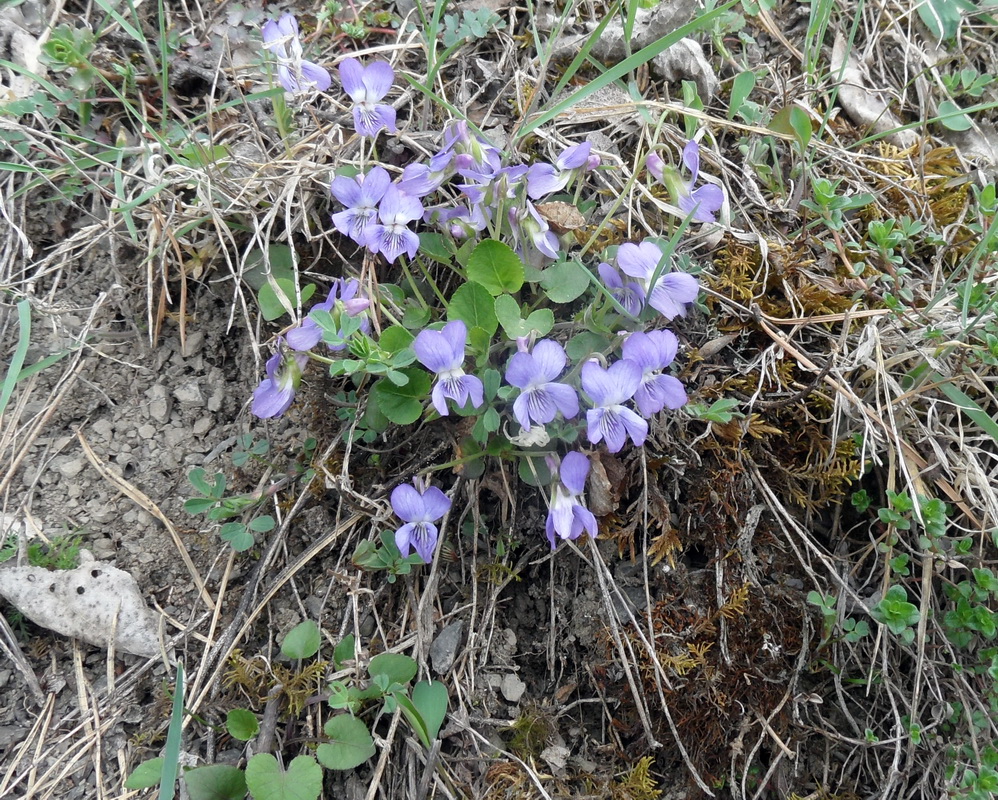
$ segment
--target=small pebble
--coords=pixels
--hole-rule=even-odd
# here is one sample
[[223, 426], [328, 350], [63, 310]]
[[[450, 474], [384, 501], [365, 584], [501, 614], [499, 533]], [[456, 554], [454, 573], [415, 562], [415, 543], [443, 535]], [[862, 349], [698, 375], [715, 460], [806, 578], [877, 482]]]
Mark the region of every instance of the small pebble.
[[510, 673], [503, 677], [500, 690], [507, 701], [514, 704], [519, 702], [526, 689], [526, 685], [516, 674]]

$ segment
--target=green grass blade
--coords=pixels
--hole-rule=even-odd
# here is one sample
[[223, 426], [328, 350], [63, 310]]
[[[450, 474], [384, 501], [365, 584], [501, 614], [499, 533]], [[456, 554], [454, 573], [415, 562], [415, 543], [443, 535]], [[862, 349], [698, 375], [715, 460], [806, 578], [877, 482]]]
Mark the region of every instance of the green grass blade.
[[939, 388], [946, 396], [953, 403], [972, 421], [982, 430], [992, 437], [994, 441], [998, 444], [998, 422], [979, 406], [980, 405], [960, 389], [937, 373], [932, 373], [932, 381], [939, 381]]
[[30, 342], [31, 316], [29, 300], [18, 300], [17, 307], [19, 326], [19, 333], [17, 345], [11, 361], [0, 392], [0, 415], [2, 417], [16, 384], [20, 378], [21, 369], [25, 359]]
[[714, 9], [647, 46], [632, 56], [615, 65], [603, 74], [521, 127], [514, 135], [514, 139], [519, 140], [577, 103], [625, 75], [633, 71], [675, 43], [702, 28], [737, 4], [738, 0], [732, 0]]
[[174, 693], [170, 725], [168, 731], [164, 754], [163, 769], [159, 795], [159, 800], [173, 800], [175, 793], [178, 771], [182, 729], [184, 701], [184, 672], [182, 664], [177, 663], [177, 671], [176, 684]]
[[552, 91], [552, 97], [557, 97], [578, 71], [582, 64], [588, 57], [593, 46], [601, 37], [606, 28], [619, 12], [621, 0], [616, 0], [608, 10], [605, 16], [570, 63]]

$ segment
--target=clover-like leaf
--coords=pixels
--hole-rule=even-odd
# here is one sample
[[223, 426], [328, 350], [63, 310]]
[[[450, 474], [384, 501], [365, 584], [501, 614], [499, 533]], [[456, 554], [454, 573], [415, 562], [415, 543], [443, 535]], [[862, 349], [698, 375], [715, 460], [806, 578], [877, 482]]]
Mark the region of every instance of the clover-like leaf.
[[312, 756], [299, 756], [292, 760], [286, 771], [282, 769], [276, 758], [268, 753], [260, 753], [253, 756], [246, 765], [245, 776], [247, 787], [255, 800], [317, 800], [322, 791], [322, 769]]

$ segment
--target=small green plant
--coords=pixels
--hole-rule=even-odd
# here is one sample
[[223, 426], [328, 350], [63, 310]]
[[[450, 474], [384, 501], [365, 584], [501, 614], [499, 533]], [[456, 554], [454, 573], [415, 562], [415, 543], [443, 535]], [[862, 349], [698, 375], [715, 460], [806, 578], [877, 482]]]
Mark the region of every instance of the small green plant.
[[709, 407], [701, 403], [691, 403], [687, 405], [686, 410], [692, 417], [721, 424], [726, 424], [737, 418], [743, 418], [744, 414], [735, 410], [741, 401], [734, 398], [723, 398], [713, 402]]
[[971, 65], [956, 72], [950, 73], [944, 73], [940, 75], [941, 81], [949, 93], [955, 98], [961, 96], [968, 96], [979, 99], [984, 93], [985, 89], [995, 83], [996, 78], [987, 73], [981, 73]]
[[901, 638], [905, 644], [911, 644], [915, 638], [915, 631], [913, 627], [919, 622], [920, 614], [918, 607], [908, 601], [907, 592], [903, 586], [893, 584], [887, 591], [884, 596], [871, 610], [871, 614], [876, 621], [887, 626], [890, 631]]
[[406, 557], [402, 556], [395, 541], [395, 533], [391, 531], [383, 531], [380, 536], [380, 545], [372, 540], [362, 540], [357, 546], [352, 557], [353, 564], [359, 568], [371, 571], [386, 570], [388, 582], [394, 583], [398, 576], [410, 574], [413, 566], [424, 563], [420, 556], [414, 552]]
[[[956, 647], [969, 648], [974, 640], [980, 638], [987, 640], [994, 639], [998, 630], [998, 614], [990, 609], [990, 605], [998, 595], [998, 579], [990, 568], [976, 568], [972, 570], [973, 580], [967, 579], [946, 588], [947, 595], [955, 606], [943, 616], [943, 627], [947, 637]], [[982, 652], [982, 662], [987, 662]]]
[[441, 35], [441, 40], [446, 48], [486, 37], [491, 30], [500, 30], [505, 28], [505, 21], [501, 20], [498, 15], [488, 8], [479, 8], [474, 10], [461, 12], [460, 14], [445, 14], [443, 18], [444, 26]]
[[94, 96], [93, 86], [98, 76], [97, 71], [90, 62], [89, 57], [95, 48], [96, 38], [93, 32], [84, 27], [72, 27], [68, 25], [61, 25], [53, 30], [48, 40], [42, 46], [42, 54], [47, 65], [55, 71], [71, 71], [68, 81], [71, 91], [62, 97], [77, 114], [84, 127], [89, 123], [92, 113], [91, 102]]
[[874, 195], [866, 193], [850, 196], [839, 196], [838, 191], [843, 179], [830, 180], [826, 178], [817, 178], [812, 182], [813, 200], [804, 199], [801, 205], [816, 214], [818, 218], [807, 224], [809, 228], [822, 223], [831, 231], [842, 231], [846, 223], [845, 213], [866, 207], [875, 201]]
[[[255, 800], [315, 800], [322, 794], [322, 768], [341, 770], [353, 769], [375, 755], [376, 747], [368, 725], [359, 715], [372, 703], [381, 705], [380, 713], [394, 713], [398, 708], [424, 746], [430, 747], [438, 734], [447, 710], [447, 690], [443, 683], [421, 681], [408, 688], [418, 669], [415, 659], [400, 654], [384, 653], [370, 659], [367, 670], [370, 679], [363, 688], [352, 682], [334, 681], [330, 686], [330, 706], [349, 712], [331, 717], [323, 727], [324, 739], [317, 744], [314, 755], [299, 755], [284, 768], [270, 753], [258, 753], [249, 759], [245, 769], [223, 764], [213, 764], [184, 770], [181, 777], [192, 800], [242, 800], [248, 791]], [[171, 754], [170, 736], [176, 733], [176, 746], [179, 751], [179, 734], [182, 717], [182, 677], [179, 673], [166, 755], [143, 762], [131, 774], [125, 784], [128, 789], [151, 788], [162, 784], [160, 797], [173, 797], [177, 770], [176, 754]], [[318, 654], [322, 639], [318, 624], [308, 619], [290, 630], [280, 643], [283, 656], [300, 662]], [[254, 713], [246, 709], [233, 709], [226, 717], [225, 728], [235, 740], [251, 742], [259, 733], [259, 721]], [[352, 634], [339, 643], [333, 650], [333, 665], [339, 670], [354, 662], [355, 641]]]
[[202, 496], [189, 499], [184, 503], [185, 510], [192, 514], [205, 513], [211, 521], [231, 520], [221, 524], [219, 535], [238, 552], [243, 552], [251, 548], [255, 542], [253, 534], [270, 532], [277, 525], [271, 515], [260, 515], [246, 521], [232, 521], [232, 518], [249, 513], [263, 504], [282, 484], [278, 484], [268, 490], [225, 497], [226, 478], [220, 471], [210, 478], [203, 468], [195, 468], [188, 475], [188, 480]]
[[[79, 564], [79, 553], [81, 548], [82, 536], [77, 535], [55, 536], [48, 544], [38, 541], [32, 541], [28, 543], [26, 549], [27, 561], [30, 566], [39, 567], [51, 570], [67, 570], [76, 568]], [[6, 562], [16, 556], [18, 549], [18, 541], [16, 536], [9, 536], [0, 548], [0, 563]]]
[[[810, 591], [807, 596], [808, 603], [817, 606], [821, 612], [823, 621], [822, 632], [822, 644], [831, 640], [835, 627], [838, 615], [836, 608], [836, 598], [832, 595], [823, 595], [816, 591]], [[864, 620], [858, 621], [851, 617], [847, 617], [843, 621], [841, 627], [843, 634], [842, 639], [850, 643], [855, 643], [869, 634], [869, 624]]]

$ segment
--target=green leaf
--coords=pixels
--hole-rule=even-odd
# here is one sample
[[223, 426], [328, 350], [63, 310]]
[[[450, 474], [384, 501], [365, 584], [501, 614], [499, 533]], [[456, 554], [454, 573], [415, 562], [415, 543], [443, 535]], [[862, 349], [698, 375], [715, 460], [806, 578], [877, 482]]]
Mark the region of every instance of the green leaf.
[[247, 787], [255, 800], [316, 800], [322, 792], [322, 769], [312, 756], [297, 756], [288, 766], [287, 771], [282, 770], [276, 758], [268, 753], [260, 753], [252, 757], [247, 764], [245, 774]]
[[961, 20], [961, 12], [975, 10], [976, 6], [972, 0], [926, 0], [917, 5], [917, 11], [922, 21], [936, 39], [951, 39], [955, 37]]
[[468, 334], [468, 347], [470, 352], [477, 358], [487, 356], [489, 350], [491, 346], [492, 335], [495, 331], [490, 332], [478, 326], [469, 327]]
[[324, 732], [331, 742], [320, 744], [317, 749], [316, 756], [321, 764], [329, 769], [345, 770], [355, 768], [369, 759], [375, 752], [374, 741], [366, 725], [359, 719], [347, 714], [332, 717], [324, 726]]
[[429, 375], [421, 369], [409, 368], [400, 371], [409, 378], [407, 385], [399, 386], [386, 379], [381, 379], [372, 387], [372, 393], [382, 414], [395, 424], [406, 425], [413, 423], [422, 415], [423, 403], [430, 390], [431, 382]]
[[[258, 301], [261, 309], [261, 313], [266, 320], [271, 321], [278, 319], [289, 312], [282, 302], [273, 286], [268, 282], [259, 288]], [[295, 309], [295, 283], [293, 278], [274, 278], [289, 304]], [[311, 297], [316, 288], [314, 284], [309, 284], [301, 289], [301, 299], [304, 304]]]
[[481, 285], [494, 296], [507, 292], [516, 292], [522, 287], [524, 280], [524, 266], [522, 261], [510, 247], [504, 243], [493, 239], [487, 239], [478, 244], [468, 261], [467, 268], [467, 279]]
[[805, 110], [794, 104], [790, 109], [789, 118], [789, 122], [799, 143], [802, 152], [806, 149], [811, 140], [813, 132], [810, 118]]
[[593, 353], [601, 352], [608, 348], [611, 342], [606, 336], [592, 332], [586, 331], [571, 338], [566, 345], [566, 353], [573, 363], [577, 363]]
[[419, 681], [413, 688], [411, 699], [413, 704], [419, 712], [425, 722], [428, 735], [431, 742], [436, 739], [447, 712], [448, 696], [446, 685], [440, 681], [431, 682], [425, 681]]
[[162, 777], [164, 758], [158, 757], [141, 762], [125, 781], [124, 786], [126, 789], [135, 790], [151, 788], [159, 785]]
[[237, 708], [228, 712], [226, 719], [226, 729], [233, 738], [243, 741], [248, 741], [256, 736], [259, 731], [259, 723], [255, 714], [247, 709]]
[[192, 498], [184, 501], [184, 508], [187, 513], [192, 514], [198, 514], [206, 512], [216, 505], [216, 500], [205, 498]]
[[346, 662], [355, 659], [355, 638], [354, 634], [349, 634], [340, 642], [335, 647], [333, 653], [333, 662], [336, 670], [340, 670]]
[[273, 530], [276, 525], [276, 523], [273, 517], [269, 515], [262, 515], [250, 521], [248, 528], [253, 531], [263, 533]]
[[246, 526], [240, 522], [229, 522], [222, 525], [219, 531], [219, 535], [223, 540], [228, 542], [235, 552], [244, 552], [252, 547], [255, 542], [253, 535], [247, 531]]
[[417, 662], [410, 657], [401, 654], [383, 653], [372, 658], [368, 667], [368, 671], [372, 678], [381, 675], [387, 677], [389, 683], [407, 684], [416, 674], [418, 670]]
[[321, 636], [318, 625], [313, 620], [305, 620], [288, 632], [281, 644], [281, 651], [287, 657], [293, 659], [310, 658], [316, 654], [321, 643]]
[[949, 100], [944, 100], [939, 103], [938, 114], [941, 124], [947, 128], [954, 131], [965, 131], [971, 128], [973, 124], [970, 119], [957, 104]]
[[494, 307], [497, 318], [507, 337], [511, 340], [529, 335], [533, 331], [540, 337], [545, 336], [554, 327], [554, 313], [549, 309], [539, 309], [530, 313], [526, 319], [521, 318], [521, 309], [516, 300], [510, 294], [502, 294], [495, 298]]
[[743, 71], [733, 79], [727, 115], [728, 119], [733, 119], [742, 107], [755, 85], [757, 79], [753, 71]]
[[425, 747], [429, 749], [432, 744], [432, 740], [429, 734], [427, 725], [420, 712], [413, 704], [411, 700], [402, 692], [397, 692], [390, 697], [396, 702], [416, 734]]
[[426, 326], [430, 319], [430, 309], [415, 305], [409, 305], [404, 312], [402, 320], [402, 324], [406, 329], [413, 330], [420, 330]]
[[191, 800], [243, 800], [247, 791], [247, 786], [245, 776], [242, 770], [234, 766], [223, 764], [214, 764], [199, 767], [186, 771], [183, 776]]
[[400, 326], [391, 326], [383, 330], [379, 342], [379, 346], [390, 353], [394, 354], [408, 347], [415, 338], [411, 332], [405, 328]]
[[27, 355], [30, 343], [31, 316], [30, 303], [26, 298], [17, 302], [19, 329], [18, 342], [9, 364], [0, 392], [0, 416], [4, 411], [16, 384], [20, 378], [21, 368]]
[[419, 247], [419, 251], [438, 262], [444, 264], [449, 264], [453, 261], [455, 250], [449, 238], [435, 232], [419, 232], [419, 238], [420, 242]]
[[459, 319], [465, 322], [468, 328], [478, 327], [482, 329], [490, 336], [494, 335], [498, 327], [498, 321], [495, 314], [493, 297], [485, 287], [477, 283], [470, 282], [462, 285], [454, 292], [448, 305], [447, 314], [449, 320], [455, 320]]
[[524, 456], [520, 458], [518, 465], [518, 473], [521, 480], [528, 485], [538, 487], [545, 487], [550, 484], [552, 477], [550, 470], [543, 457]]
[[185, 674], [182, 663], [177, 663], [177, 669], [170, 722], [165, 745], [163, 765], [159, 796], [160, 800], [171, 800], [175, 795], [181, 744], [184, 709]]
[[540, 283], [549, 299], [558, 303], [567, 303], [579, 298], [590, 286], [590, 276], [588, 271], [575, 261], [566, 261], [551, 265], [543, 271]]

